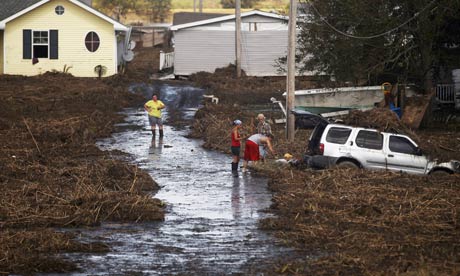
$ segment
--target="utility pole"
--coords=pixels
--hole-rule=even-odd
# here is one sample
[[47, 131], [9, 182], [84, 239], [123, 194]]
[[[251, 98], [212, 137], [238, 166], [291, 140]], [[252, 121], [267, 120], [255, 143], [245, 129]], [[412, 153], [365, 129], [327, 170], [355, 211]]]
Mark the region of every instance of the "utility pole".
[[294, 141], [295, 131], [295, 116], [291, 113], [294, 107], [295, 97], [295, 76], [296, 72], [295, 63], [296, 33], [297, 0], [290, 0], [289, 22], [288, 29], [288, 46], [287, 69], [287, 100], [286, 107], [287, 111], [286, 118], [287, 116], [286, 125], [287, 137], [288, 141]]
[[202, 13], [203, 11], [203, 0], [199, 0], [199, 12]]
[[194, 0], [193, 3], [193, 10], [195, 14], [196, 11], [196, 0]]
[[241, 78], [241, 54], [242, 50], [241, 43], [241, 2], [240, 0], [236, 0], [235, 3], [235, 38], [236, 66], [236, 72], [237, 78]]

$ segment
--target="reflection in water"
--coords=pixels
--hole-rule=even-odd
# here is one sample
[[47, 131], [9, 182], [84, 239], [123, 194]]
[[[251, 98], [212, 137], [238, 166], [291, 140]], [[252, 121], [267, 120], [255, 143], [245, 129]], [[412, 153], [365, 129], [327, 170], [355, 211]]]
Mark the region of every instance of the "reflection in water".
[[231, 193], [231, 201], [232, 215], [235, 220], [247, 218], [253, 218], [255, 219], [261, 217], [259, 212], [261, 206], [269, 207], [267, 205], [265, 194], [262, 189], [266, 189], [263, 187], [261, 187], [260, 182], [258, 182], [256, 177], [252, 176], [248, 173], [241, 174], [240, 176], [235, 177], [232, 171], [233, 177], [232, 176], [233, 183]]
[[263, 184], [263, 186], [259, 185], [262, 184], [256, 180], [257, 181], [253, 181], [258, 178], [253, 176], [248, 173], [244, 173], [242, 177], [243, 189], [242, 193], [242, 197], [245, 201], [243, 203], [247, 212], [246, 216], [255, 218], [256, 217], [261, 217], [261, 214], [259, 214], [260, 206], [268, 207], [270, 201], [266, 202], [261, 202], [262, 197], [261, 199], [260, 195], [263, 194], [268, 195], [268, 191], [266, 189], [266, 180]]
[[[152, 136], [151, 144], [149, 148], [149, 155], [159, 155], [162, 153], [163, 145], [163, 137], [160, 137], [158, 141], [156, 141], [155, 137]], [[149, 156], [152, 157], [154, 156]]]
[[[231, 202], [233, 218], [238, 220], [241, 216], [240, 203], [241, 198], [240, 189], [240, 179], [237, 175], [236, 177], [233, 177], [233, 184], [231, 198]], [[237, 172], [233, 172], [233, 174], [237, 174]]]

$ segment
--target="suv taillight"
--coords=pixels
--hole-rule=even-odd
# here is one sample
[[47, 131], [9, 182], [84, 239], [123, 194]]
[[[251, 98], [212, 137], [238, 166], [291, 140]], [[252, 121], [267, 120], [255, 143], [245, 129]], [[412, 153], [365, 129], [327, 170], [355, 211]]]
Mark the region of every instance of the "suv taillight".
[[322, 156], [324, 153], [324, 144], [322, 143], [320, 143], [319, 147], [319, 151]]

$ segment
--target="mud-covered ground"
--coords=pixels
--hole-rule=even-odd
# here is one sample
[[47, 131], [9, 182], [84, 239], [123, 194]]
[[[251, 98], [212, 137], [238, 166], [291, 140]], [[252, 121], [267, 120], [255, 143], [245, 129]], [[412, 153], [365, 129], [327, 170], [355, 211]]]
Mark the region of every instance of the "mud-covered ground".
[[[287, 244], [305, 252], [305, 258], [288, 261], [280, 261], [280, 265], [274, 268], [274, 274], [315, 275], [458, 275], [460, 271], [460, 175], [448, 175], [443, 177], [417, 176], [388, 172], [373, 172], [361, 170], [342, 170], [334, 169], [319, 171], [289, 167], [281, 167], [272, 162], [274, 158], [281, 158], [286, 151], [301, 159], [304, 152], [309, 134], [309, 130], [298, 130], [294, 142], [286, 142], [283, 125], [271, 124], [275, 134], [275, 148], [278, 156], [269, 156], [269, 161], [254, 168], [270, 176], [270, 187], [274, 193], [272, 211], [278, 216], [261, 221], [260, 227], [271, 232]], [[280, 99], [285, 83], [283, 79], [273, 80], [247, 77], [236, 79], [231, 71], [223, 74], [218, 72], [214, 75], [199, 73], [192, 77], [198, 83], [221, 100], [219, 105], [208, 104], [196, 114], [192, 135], [204, 138], [206, 147], [229, 152], [229, 136], [232, 120], [239, 119], [243, 121], [242, 135], [247, 136], [255, 131], [257, 110], [247, 109], [247, 104], [256, 105], [265, 104], [271, 96]], [[456, 123], [432, 122], [431, 127], [411, 132], [424, 147], [437, 147], [432, 152], [460, 160], [460, 125]], [[361, 122], [376, 122], [385, 118], [373, 118], [368, 114], [360, 117]], [[297, 89], [312, 87], [321, 83], [298, 82]], [[268, 111], [268, 117], [276, 117], [280, 114]], [[385, 121], [383, 125], [392, 123]]]
[[36, 272], [74, 271], [75, 265], [54, 257], [55, 253], [79, 251], [105, 252], [110, 249], [102, 243], [85, 244], [76, 242], [71, 235], [53, 230], [64, 227], [94, 226], [106, 221], [139, 221], [162, 220], [164, 216], [164, 207], [160, 201], [152, 198], [150, 194], [159, 188], [146, 172], [118, 160], [115, 153], [102, 152], [95, 145], [95, 139], [110, 135], [114, 123], [123, 119], [116, 113], [124, 107], [141, 104], [145, 99], [127, 92], [126, 85], [133, 81], [147, 80], [153, 61], [149, 53], [144, 63], [132, 65], [126, 76], [100, 80], [74, 77], [60, 73], [47, 73], [36, 77], [0, 76], [0, 197], [0, 274], [32, 274]]

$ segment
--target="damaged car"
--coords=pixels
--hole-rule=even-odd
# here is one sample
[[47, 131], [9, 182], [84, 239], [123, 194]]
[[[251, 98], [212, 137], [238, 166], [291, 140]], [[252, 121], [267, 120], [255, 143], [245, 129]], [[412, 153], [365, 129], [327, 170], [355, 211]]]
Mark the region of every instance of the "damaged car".
[[382, 132], [375, 129], [351, 126], [338, 123], [329, 123], [326, 119], [318, 120], [319, 115], [311, 114], [318, 121], [309, 139], [307, 152], [304, 161], [308, 166], [316, 168], [327, 168], [333, 166], [351, 168], [359, 168], [381, 170], [386, 170], [416, 174], [434, 175], [460, 173], [460, 162], [455, 160], [440, 163], [425, 156], [422, 151], [418, 146], [409, 136], [401, 134], [386, 132]]

